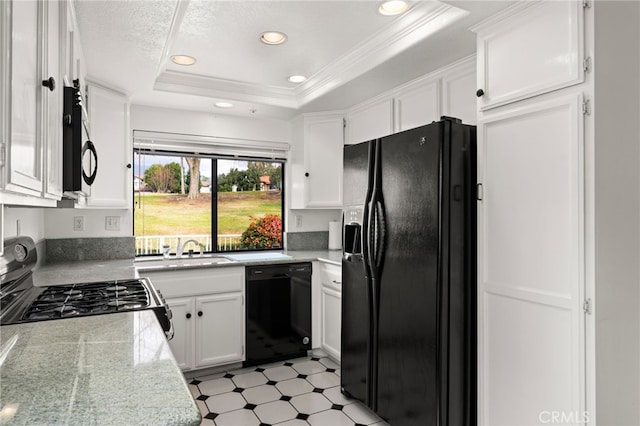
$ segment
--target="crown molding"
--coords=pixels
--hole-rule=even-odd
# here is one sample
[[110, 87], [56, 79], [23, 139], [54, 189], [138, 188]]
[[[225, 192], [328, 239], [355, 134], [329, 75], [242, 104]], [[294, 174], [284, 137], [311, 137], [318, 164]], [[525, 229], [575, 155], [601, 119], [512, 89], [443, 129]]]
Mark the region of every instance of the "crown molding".
[[308, 80], [296, 88], [297, 97], [301, 106], [323, 95], [374, 68], [413, 45], [469, 14], [469, 12], [449, 5], [443, 4], [433, 10], [430, 3], [426, 2], [417, 4], [406, 14], [402, 16], [370, 38], [359, 44], [332, 63], [322, 69]]
[[178, 71], [166, 70], [159, 75], [154, 84], [154, 89], [164, 91], [223, 99], [258, 103], [297, 109], [299, 105], [294, 92], [291, 88], [268, 86], [231, 80], [216, 78], [200, 75], [196, 75]]
[[469, 30], [478, 34], [483, 33], [486, 29], [491, 27], [496, 24], [514, 16], [531, 7], [541, 4], [541, 0], [529, 0], [525, 1], [518, 1], [501, 11], [470, 27]]

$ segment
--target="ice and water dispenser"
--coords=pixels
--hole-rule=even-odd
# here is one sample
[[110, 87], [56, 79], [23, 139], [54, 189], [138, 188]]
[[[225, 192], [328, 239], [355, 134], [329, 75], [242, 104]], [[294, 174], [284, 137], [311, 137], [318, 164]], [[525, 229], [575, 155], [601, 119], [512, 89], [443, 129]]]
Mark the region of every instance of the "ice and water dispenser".
[[362, 210], [361, 206], [356, 208], [347, 208], [344, 212], [344, 223], [345, 221], [343, 238], [344, 238], [343, 248], [345, 256], [354, 255], [354, 254], [358, 255], [362, 254], [362, 249], [361, 245], [362, 237]]

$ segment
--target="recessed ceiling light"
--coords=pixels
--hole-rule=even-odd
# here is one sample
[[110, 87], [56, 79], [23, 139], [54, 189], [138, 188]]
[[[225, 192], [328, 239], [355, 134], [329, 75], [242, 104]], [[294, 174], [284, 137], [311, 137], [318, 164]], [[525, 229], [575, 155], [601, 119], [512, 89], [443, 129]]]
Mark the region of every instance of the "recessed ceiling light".
[[260, 41], [266, 44], [271, 45], [276, 45], [281, 44], [285, 42], [287, 38], [286, 34], [278, 31], [265, 31], [260, 36]]
[[294, 83], [300, 83], [306, 81], [307, 78], [305, 76], [301, 75], [293, 75], [288, 77], [288, 81]]
[[233, 107], [233, 104], [228, 102], [219, 102], [215, 103], [215, 106], [219, 108], [229, 108]]
[[408, 3], [402, 0], [391, 0], [385, 2], [381, 4], [378, 10], [380, 14], [388, 16], [400, 14], [404, 12], [408, 9]]
[[192, 65], [196, 63], [196, 58], [186, 55], [174, 55], [170, 57], [173, 63], [180, 65], [186, 65], [184, 66]]

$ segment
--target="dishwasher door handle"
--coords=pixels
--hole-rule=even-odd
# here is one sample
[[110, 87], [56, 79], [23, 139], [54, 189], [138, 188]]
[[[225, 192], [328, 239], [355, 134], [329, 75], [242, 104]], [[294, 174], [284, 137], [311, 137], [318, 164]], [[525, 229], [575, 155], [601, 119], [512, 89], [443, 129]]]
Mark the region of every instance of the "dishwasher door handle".
[[277, 274], [272, 276], [272, 278], [290, 278], [290, 275], [285, 273], [281, 274]]

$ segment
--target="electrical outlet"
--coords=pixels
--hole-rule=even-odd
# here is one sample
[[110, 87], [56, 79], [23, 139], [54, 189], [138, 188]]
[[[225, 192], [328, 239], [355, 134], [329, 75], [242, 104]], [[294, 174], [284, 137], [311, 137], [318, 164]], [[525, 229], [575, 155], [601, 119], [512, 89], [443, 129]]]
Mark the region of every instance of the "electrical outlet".
[[296, 228], [298, 228], [302, 227], [302, 216], [300, 215], [295, 215], [295, 224]]
[[105, 230], [115, 231], [119, 231], [120, 229], [120, 216], [106, 216], [105, 223]]
[[83, 231], [84, 229], [84, 217], [82, 216], [75, 216], [74, 218], [73, 227], [74, 231]]

